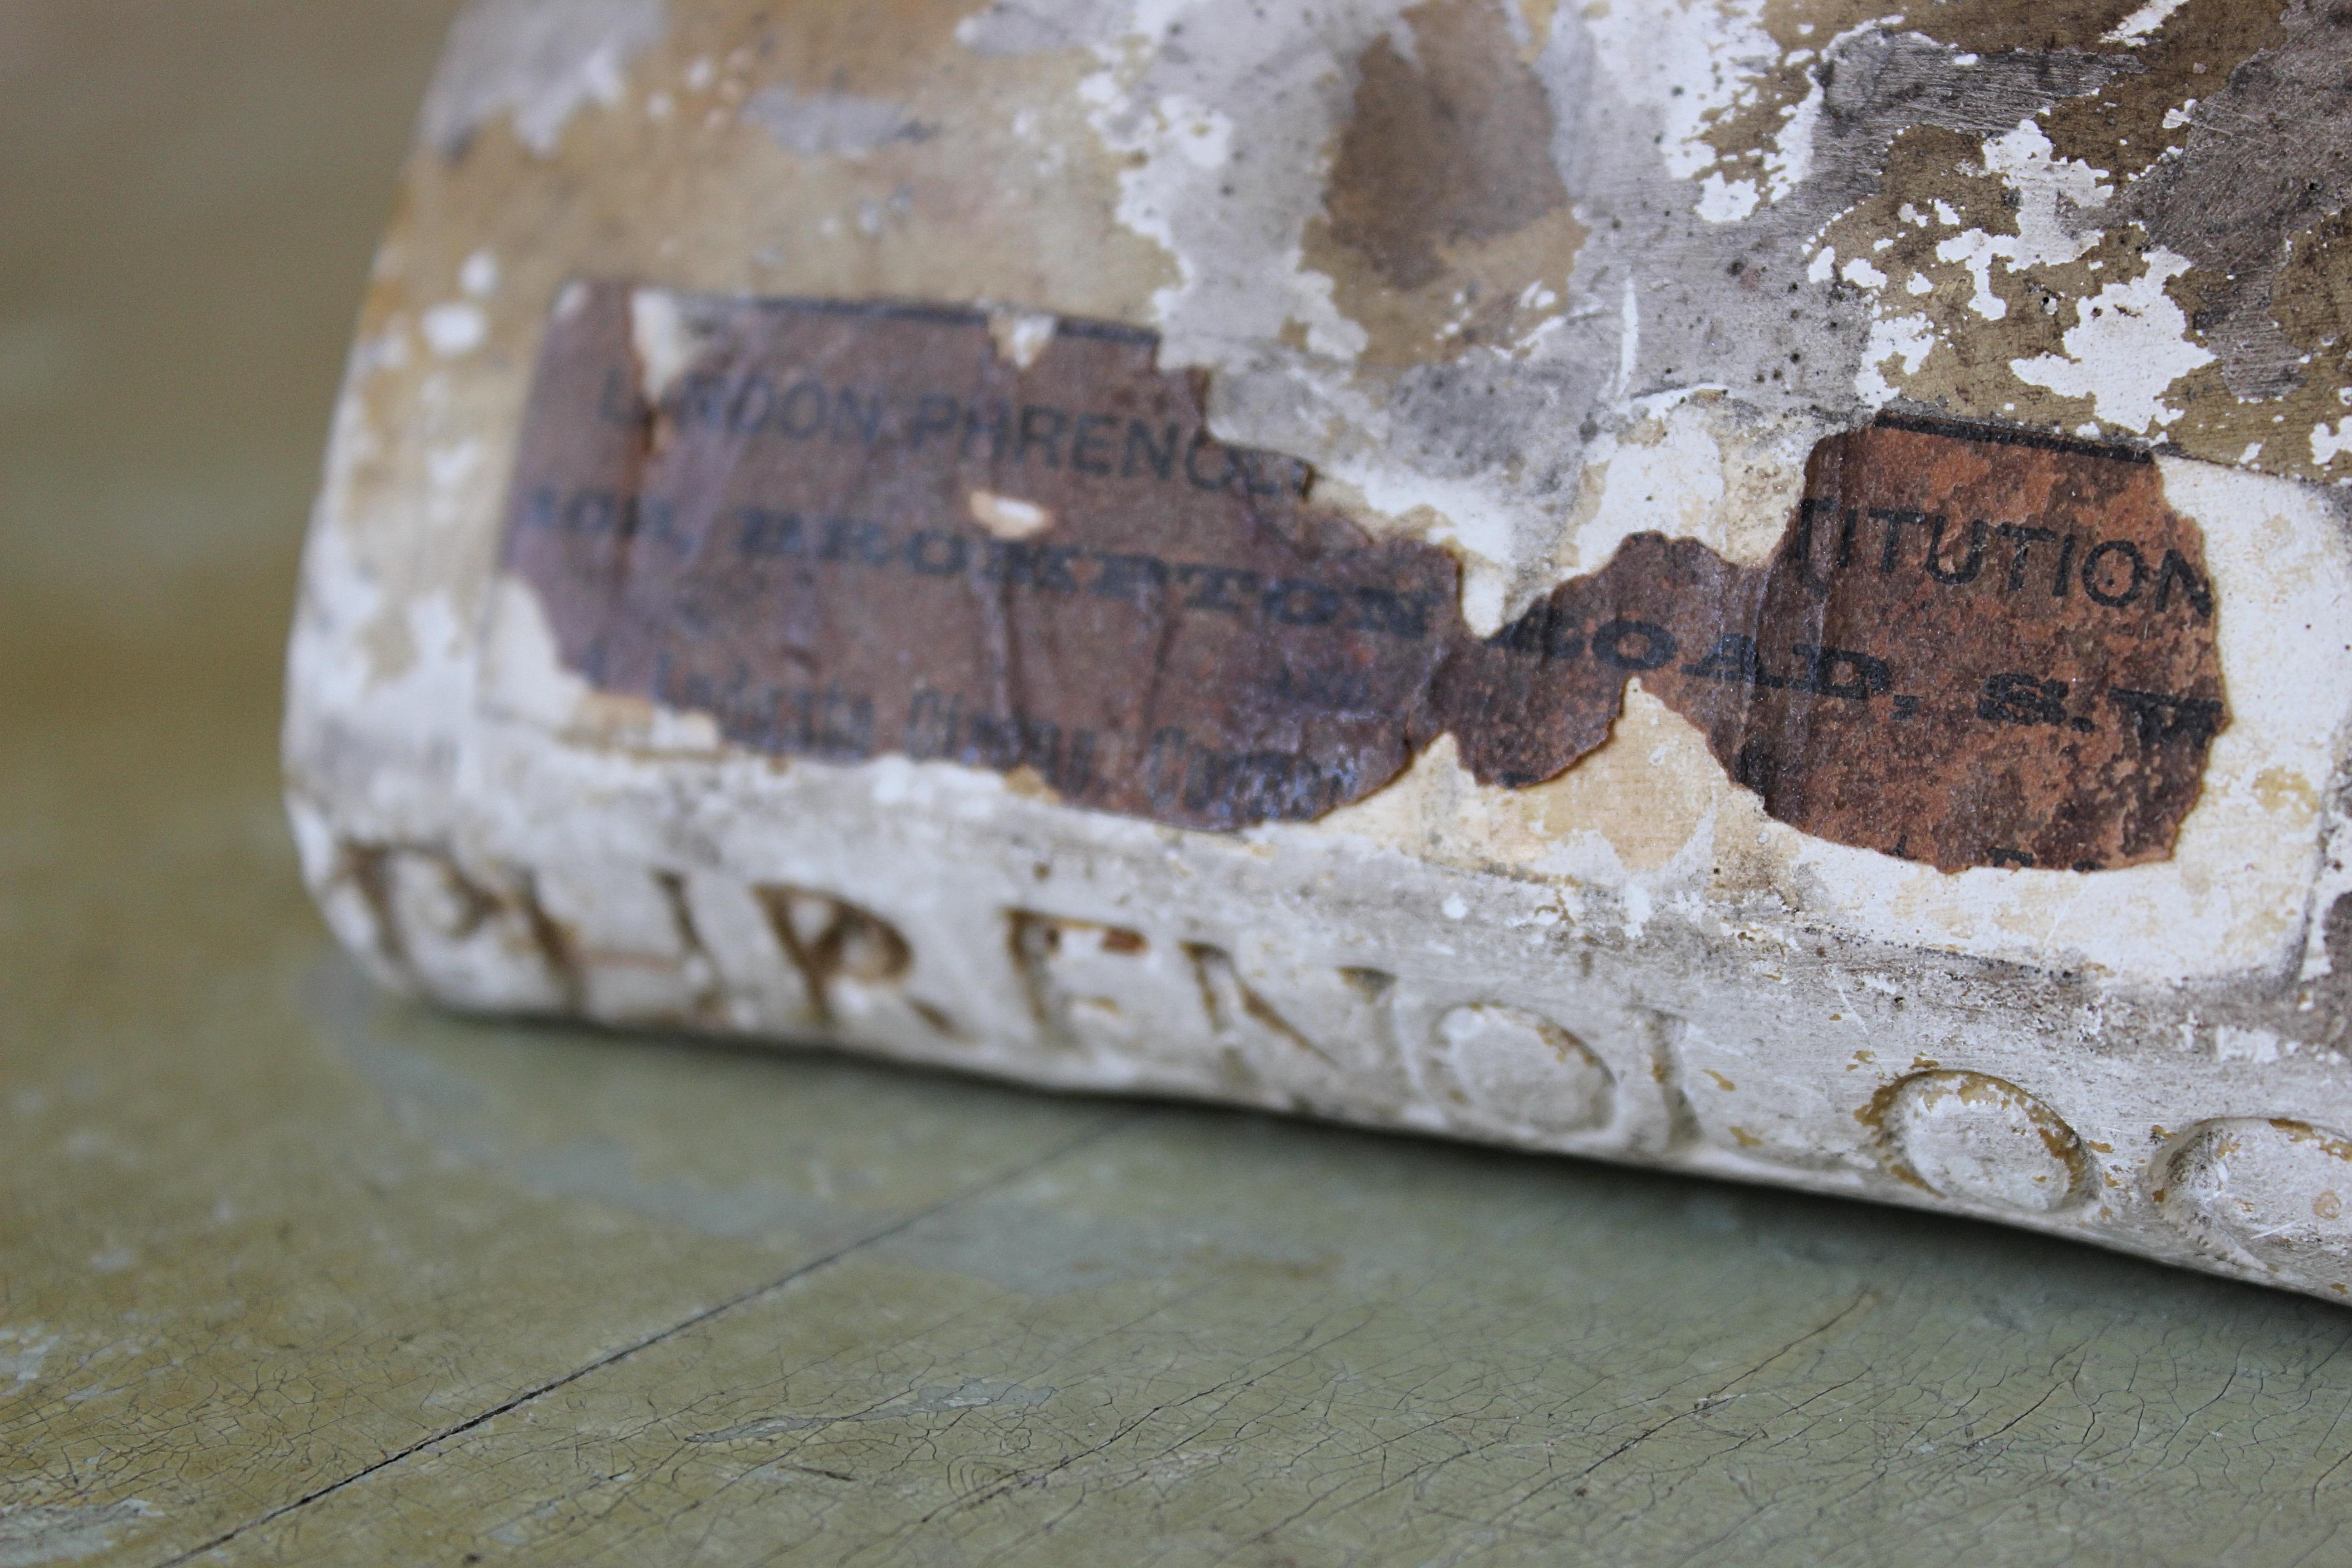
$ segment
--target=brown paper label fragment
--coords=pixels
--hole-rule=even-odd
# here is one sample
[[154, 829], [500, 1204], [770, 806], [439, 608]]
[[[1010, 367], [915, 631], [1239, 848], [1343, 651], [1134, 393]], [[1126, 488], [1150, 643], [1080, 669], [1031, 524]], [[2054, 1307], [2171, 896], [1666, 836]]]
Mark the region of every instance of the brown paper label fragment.
[[2099, 869], [2168, 857], [2225, 713], [2213, 629], [2217, 608], [2196, 525], [2169, 510], [2144, 454], [2005, 432], [1888, 419], [1817, 447], [1798, 514], [1767, 565], [1737, 566], [1696, 542], [1637, 534], [1599, 572], [1567, 582], [1490, 639], [1462, 626], [1454, 558], [1418, 541], [1380, 541], [1308, 499], [1309, 471], [1297, 459], [1219, 442], [1205, 424], [1202, 377], [1158, 370], [1151, 333], [1070, 319], [1013, 325], [958, 308], [694, 297], [579, 283], [552, 317], [519, 453], [504, 564], [539, 594], [566, 664], [601, 689], [711, 715], [733, 742], [775, 753], [847, 762], [887, 752], [1035, 775], [1067, 803], [1203, 829], [1316, 816], [1380, 788], [1442, 731], [1481, 781], [1517, 786], [1554, 776], [1606, 739], [1631, 677], [1700, 727], [1724, 767], [1778, 818], [1815, 836], [1935, 864]]

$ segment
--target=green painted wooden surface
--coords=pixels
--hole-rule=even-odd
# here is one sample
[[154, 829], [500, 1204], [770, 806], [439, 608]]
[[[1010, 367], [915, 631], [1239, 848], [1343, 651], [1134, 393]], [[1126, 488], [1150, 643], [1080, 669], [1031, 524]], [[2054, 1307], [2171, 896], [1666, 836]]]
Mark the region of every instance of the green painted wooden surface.
[[273, 792], [277, 663], [294, 555], [350, 310], [444, 7], [297, 0], [57, 0], [0, 10], [0, 1563], [2336, 1563], [2352, 1561], [2352, 1314], [1985, 1226], [1208, 1110], [1050, 1098], [844, 1060], [453, 1019], [378, 997], [334, 951], [301, 894]]

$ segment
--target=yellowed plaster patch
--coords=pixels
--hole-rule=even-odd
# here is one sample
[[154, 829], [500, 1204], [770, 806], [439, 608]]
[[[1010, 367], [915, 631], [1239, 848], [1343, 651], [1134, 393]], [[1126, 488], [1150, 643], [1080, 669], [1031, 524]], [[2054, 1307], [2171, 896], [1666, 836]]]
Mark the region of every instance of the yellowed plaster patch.
[[2269, 767], [2257, 773], [2252, 787], [2264, 810], [2274, 813], [2292, 811], [2306, 816], [2316, 816], [2320, 805], [2318, 793], [2302, 773], [2284, 767]]
[[1696, 727], [1641, 689], [1638, 678], [1628, 685], [1623, 710], [1604, 744], [1553, 780], [1516, 789], [1478, 784], [1460, 764], [1452, 735], [1442, 736], [1384, 790], [1322, 818], [1325, 828], [1365, 836], [1429, 859], [1475, 868], [1527, 871], [1556, 867], [1561, 849], [1582, 840], [1628, 875], [1654, 871], [1675, 859], [1731, 794], [1746, 794], [1728, 781]]

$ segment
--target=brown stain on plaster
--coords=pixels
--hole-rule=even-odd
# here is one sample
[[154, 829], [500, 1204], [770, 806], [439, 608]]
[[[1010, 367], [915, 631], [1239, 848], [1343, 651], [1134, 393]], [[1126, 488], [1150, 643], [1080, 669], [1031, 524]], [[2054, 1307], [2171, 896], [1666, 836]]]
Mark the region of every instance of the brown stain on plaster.
[[2325, 372], [2314, 374], [2320, 380], [2335, 380], [2352, 368], [2352, 214], [2337, 213], [2322, 220], [2295, 238], [2273, 289], [2273, 310], [2284, 332], [2301, 348], [2326, 363]]
[[749, 25], [731, 19], [719, 21], [706, 37], [698, 34], [703, 20], [690, 13], [678, 17], [671, 50], [690, 59], [698, 54], [723, 60], [737, 49], [749, 48], [759, 76], [810, 93], [833, 92], [887, 97], [920, 92], [935, 83], [944, 67], [965, 58], [954, 42], [954, 28], [973, 9], [969, 0], [869, 0], [851, 7], [830, 0], [791, 0], [748, 8]]
[[2315, 815], [2319, 809], [2318, 795], [2308, 780], [2300, 773], [2284, 767], [2274, 766], [2262, 771], [2255, 778], [2253, 787], [2256, 797], [2265, 810], [2274, 813], [2288, 809]]
[[[1973, 233], [2012, 243], [2020, 237], [2020, 215], [2006, 198], [2005, 182], [1983, 163], [1981, 137], [1925, 124], [1898, 132], [1887, 152], [1882, 187], [1843, 212], [1823, 233], [1842, 265], [1858, 257], [1887, 277], [1881, 294], [1884, 313], [1923, 317], [1930, 323], [1935, 345], [1916, 370], [1906, 372], [1895, 358], [1878, 363], [1880, 373], [1921, 405], [1976, 412], [2007, 421], [2073, 429], [2092, 416], [2091, 402], [2019, 379], [2011, 362], [2048, 355], [2065, 357], [2063, 332], [2076, 322], [2074, 301], [2145, 270], [2145, 262], [2127, 244], [2100, 243], [2074, 261], [2016, 268], [1998, 258], [1984, 265], [1983, 289], [1998, 305], [1982, 301], [1978, 275], [1964, 258], [1943, 259], [1937, 250], [1944, 242]], [[1914, 295], [1907, 287], [1915, 278], [1927, 280], [1931, 291]], [[1942, 221], [1938, 203], [1957, 220]]]
[[[2315, 429], [2327, 437], [2352, 436], [2352, 214], [2339, 213], [2322, 219], [2294, 238], [2271, 285], [2271, 313], [2293, 354], [2294, 384], [2274, 396], [2242, 399], [2231, 391], [2223, 366], [2208, 364], [2176, 384], [2173, 400], [2185, 413], [2167, 432], [2186, 453], [2210, 460], [2343, 481], [2352, 479], [2352, 443], [2323, 458], [2312, 444]], [[2182, 276], [2173, 286], [2194, 321], [2225, 309], [2233, 282], [2201, 269]]]
[[2138, 68], [2112, 77], [2100, 91], [2057, 104], [2042, 119], [2057, 157], [2084, 160], [2110, 172], [2120, 182], [2184, 147], [2191, 132], [2188, 124], [2164, 122], [2189, 101], [2213, 99], [2242, 63], [2284, 40], [2278, 5], [2239, 0], [2187, 0], [2136, 48], [2103, 43], [2095, 34], [2076, 47], [2124, 55]]
[[2274, 311], [2274, 287], [2294, 239], [2343, 209], [2352, 187], [2352, 9], [2335, 0], [2291, 0], [2279, 17], [2284, 37], [2236, 64], [2219, 90], [2195, 106], [2179, 155], [2155, 166], [2126, 193], [2122, 206], [2157, 241], [2194, 261], [2210, 297], [2192, 319], [2200, 340], [2220, 356], [2223, 380], [2239, 397], [2274, 399], [2302, 384], [2305, 375]]
[[[1823, 231], [1842, 267], [1858, 257], [1885, 276], [1876, 309], [1885, 316], [1923, 318], [1933, 344], [1914, 369], [1894, 355], [1872, 363], [1874, 370], [1915, 405], [2071, 432], [2096, 420], [2095, 401], [2023, 380], [2013, 367], [2020, 361], [2070, 358], [2064, 334], [2103, 307], [2089, 302], [2107, 286], [2137, 280], [2148, 268], [2147, 235], [2133, 224], [2088, 230], [2088, 248], [2074, 259], [2015, 265], [2000, 256], [1972, 263], [1964, 256], [1943, 257], [1939, 246], [1972, 236], [2015, 245], [2021, 237], [2019, 215], [2003, 179], [1986, 167], [1980, 137], [1936, 126], [1915, 126], [1897, 134], [1888, 150], [1882, 188], [1851, 206]], [[2207, 367], [2179, 383], [2165, 401], [2191, 414], [2165, 430], [2175, 440], [2185, 440], [2217, 412], [2213, 399], [2191, 395], [2187, 389], [2217, 374]], [[2182, 279], [2174, 279], [2166, 290], [2189, 310]], [[2226, 411], [2238, 405], [2224, 393], [2219, 402]], [[2226, 453], [2231, 462], [2239, 457], [2243, 442]], [[2257, 416], [2269, 431], [2271, 410]]]
[[[2137, 7], [2129, 0], [2048, 5], [1997, 0], [1909, 5], [1892, 12], [1848, 0], [1775, 0], [1761, 20], [1780, 53], [1705, 131], [1726, 179], [1762, 179], [1769, 149], [1799, 103], [1832, 68], [1816, 54], [1843, 32], [1872, 23], [1988, 58], [2021, 51], [2107, 64], [2090, 89], [2062, 93], [2032, 118], [2060, 161], [2078, 161], [2104, 174], [2111, 199], [2082, 216], [2095, 247], [2076, 260], [2019, 268], [1991, 263], [1991, 286], [2012, 308], [1992, 321], [1968, 308], [1974, 289], [1958, 266], [1904, 255], [1919, 238], [1894, 216], [1906, 203], [1924, 213], [1938, 199], [1964, 213], [1963, 226], [2014, 234], [2014, 221], [1982, 212], [1981, 195], [2008, 195], [1971, 151], [1950, 156], [1945, 140], [1975, 149], [1984, 138], [1915, 125], [1901, 133], [1875, 191], [1839, 216], [1828, 237], [1842, 260], [1861, 254], [1890, 275], [1881, 311], [1929, 317], [1937, 345], [1917, 370], [1882, 372], [1918, 403], [1959, 414], [2073, 428], [2097, 416], [2090, 399], [2062, 396], [2012, 374], [2011, 361], [2064, 353], [2059, 336], [2078, 321], [2077, 303], [2143, 272], [2142, 252], [2160, 245], [2194, 264], [2166, 289], [2189, 317], [2188, 339], [2218, 357], [2173, 384], [2163, 435], [2188, 456], [2276, 473], [2352, 478], [2352, 455], [2315, 455], [2311, 432], [2342, 420], [2352, 377], [2343, 342], [2345, 270], [2338, 219], [2352, 197], [2352, 13], [2326, 0], [2188, 0], [2137, 46], [2106, 37]], [[1907, 275], [1872, 247], [1888, 237]], [[1932, 286], [1924, 297], [1903, 288], [1914, 277]]]
[[2186, 0], [2158, 32], [2135, 47], [2105, 37], [2140, 6], [2137, 0], [2046, 4], [2035, 0], [1921, 0], [1891, 7], [1863, 0], [1769, 0], [1759, 23], [1780, 51], [1778, 61], [1750, 78], [1748, 90], [1714, 117], [1704, 138], [1727, 160], [1727, 178], [1761, 174], [1763, 152], [1821, 77], [1821, 51], [1841, 35], [1872, 23], [1890, 34], [1911, 33], [1979, 57], [2022, 51], [2115, 60], [2122, 68], [2095, 92], [2061, 100], [2038, 117], [2060, 157], [2083, 159], [2120, 174], [2137, 171], [2186, 139], [2186, 129], [2163, 125], [2168, 110], [2220, 86], [2242, 60], [2282, 39], [2277, 5], [2231, 0]]
[[1365, 364], [1398, 369], [1507, 341], [1543, 318], [1542, 289], [1559, 297], [1585, 231], [1569, 211], [1570, 197], [1550, 159], [1555, 121], [1546, 93], [1495, 0], [1428, 0], [1402, 14], [1412, 45], [1410, 56], [1384, 35], [1360, 57], [1349, 117], [1338, 134], [1321, 213], [1303, 236], [1306, 260], [1335, 280], [1334, 302], [1370, 334]]
[[1541, 86], [1530, 71], [1508, 68], [1517, 55], [1502, 16], [1489, 5], [1424, 3], [1404, 13], [1419, 59], [1409, 59], [1383, 35], [1361, 56], [1351, 118], [1342, 132], [1325, 198], [1330, 240], [1354, 252], [1387, 284], [1404, 290], [1423, 288], [1444, 273], [1439, 247], [1488, 241], [1519, 230], [1567, 203], [1567, 194], [1548, 156], [1554, 122]]
[[1053, 804], [1061, 802], [1061, 795], [1035, 766], [1024, 763], [1011, 769], [1003, 775], [1008, 792], [1018, 796]]

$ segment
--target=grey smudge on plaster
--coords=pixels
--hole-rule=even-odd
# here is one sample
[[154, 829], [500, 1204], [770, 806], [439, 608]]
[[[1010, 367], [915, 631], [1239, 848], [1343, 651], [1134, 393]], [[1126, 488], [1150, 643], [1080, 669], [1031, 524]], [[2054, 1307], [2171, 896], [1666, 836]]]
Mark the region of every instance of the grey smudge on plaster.
[[36, 1565], [82, 1559], [111, 1548], [118, 1530], [156, 1511], [142, 1500], [134, 1499], [96, 1506], [48, 1505], [0, 1509], [0, 1568], [32, 1568]]
[[2195, 322], [2219, 358], [2223, 380], [2234, 395], [2249, 399], [2282, 396], [2302, 384], [2298, 352], [2273, 314], [2273, 289], [2296, 235], [2343, 208], [2352, 183], [2352, 15], [2339, 5], [2297, 0], [2282, 16], [2286, 40], [2242, 62], [2221, 91], [2196, 103], [2186, 144], [2154, 165], [2127, 193], [2123, 211], [2144, 224], [2150, 238], [2229, 281], [2212, 317]]
[[838, 1424], [890, 1420], [920, 1415], [946, 1414], [989, 1407], [1034, 1408], [1045, 1405], [1059, 1391], [1053, 1386], [1032, 1387], [1013, 1382], [972, 1378], [953, 1385], [928, 1385], [912, 1395], [866, 1410], [824, 1416], [780, 1415], [757, 1419], [719, 1430], [691, 1435], [686, 1439], [696, 1444], [753, 1440]]
[[[1591, 292], [1594, 329], [1613, 333], [1619, 324], [1618, 297], [1630, 279], [1640, 321], [1628, 395], [1714, 383], [1764, 406], [1818, 410], [1842, 420], [1862, 415], [1853, 384], [1870, 328], [1867, 304], [1840, 305], [1847, 291], [1838, 282], [1806, 276], [1815, 238], [1831, 221], [1882, 188], [1886, 154], [1901, 131], [1926, 124], [1975, 136], [2005, 133], [2061, 100], [2097, 89], [2117, 73], [2117, 63], [2081, 53], [2029, 49], [1973, 56], [1920, 35], [1854, 31], [1833, 42], [1812, 74], [1822, 104], [1812, 121], [1807, 178], [1737, 222], [1712, 223], [1697, 214], [1697, 183], [1674, 179], [1648, 152], [1663, 121], [1653, 106], [1618, 100], [1613, 78], [1568, 58], [1549, 68], [1590, 89], [1558, 152], [1594, 231], [1579, 260], [1578, 277]], [[1578, 34], [1570, 28], [1554, 53], [1569, 53]], [[1585, 349], [1617, 357], [1615, 342]], [[1623, 121], [1641, 121], [1643, 132], [1632, 135]]]
[[2098, 90], [2121, 72], [2139, 69], [2135, 62], [2074, 51], [2021, 49], [1980, 56], [1915, 33], [1869, 31], [1850, 34], [1840, 40], [1813, 75], [1822, 90], [1829, 155], [1824, 176], [1806, 183], [1817, 194], [1811, 205], [1841, 210], [1880, 186], [1880, 164], [1896, 132], [1914, 125], [1932, 125], [1982, 136], [2007, 132], [2063, 100]]
[[992, 0], [991, 4], [961, 21], [955, 34], [960, 44], [983, 57], [1001, 57], [1099, 46], [1118, 36], [1130, 8], [1120, 0]]
[[542, 156], [552, 153], [571, 116], [592, 100], [611, 106], [619, 103], [629, 62], [667, 35], [666, 0], [478, 0], [457, 18], [420, 113], [419, 140], [447, 155], [459, 150], [479, 128], [501, 112], [510, 113], [517, 137]]
[[921, 142], [937, 133], [937, 127], [910, 118], [901, 104], [842, 93], [801, 94], [779, 84], [754, 94], [743, 106], [743, 116], [764, 127], [782, 148], [803, 155], [859, 156], [892, 142]]
[[1918, 34], [1871, 30], [1850, 34], [1838, 40], [1813, 75], [1822, 97], [1822, 117], [1814, 136], [1814, 158], [1822, 174], [1802, 183], [1791, 202], [1817, 219], [1844, 209], [1881, 187], [1884, 160], [1897, 133], [1917, 124], [1979, 135], [2005, 134], [2063, 100], [2099, 90], [2121, 72], [2139, 68], [2132, 62], [2074, 51], [2023, 48], [1979, 56]]

